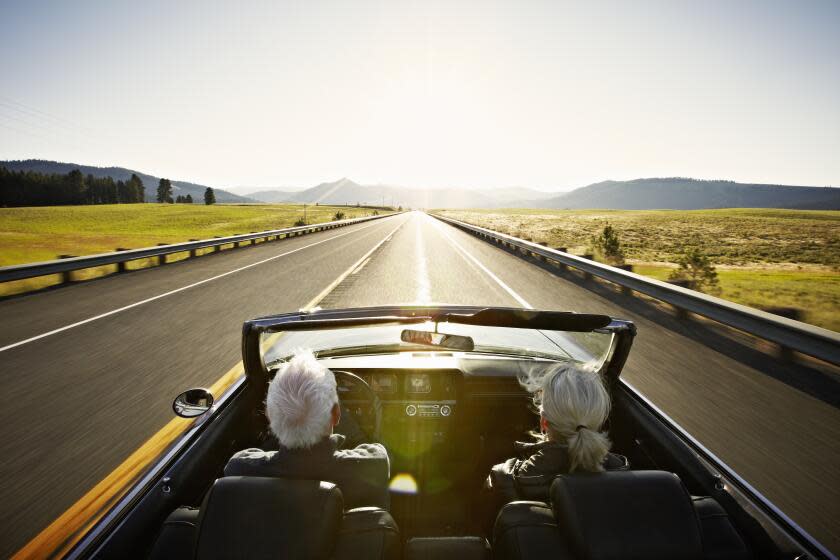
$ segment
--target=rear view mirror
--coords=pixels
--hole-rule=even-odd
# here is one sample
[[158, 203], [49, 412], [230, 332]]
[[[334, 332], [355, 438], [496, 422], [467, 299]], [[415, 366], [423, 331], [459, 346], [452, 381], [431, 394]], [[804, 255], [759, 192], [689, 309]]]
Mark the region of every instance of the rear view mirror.
[[185, 418], [194, 418], [199, 416], [210, 410], [214, 402], [214, 397], [207, 389], [201, 388], [194, 388], [181, 393], [174, 401], [172, 407], [176, 415]]
[[470, 337], [457, 335], [437, 333], [426, 331], [406, 329], [402, 331], [401, 338], [403, 342], [444, 348], [452, 350], [464, 351], [468, 352], [474, 350], [474, 340]]

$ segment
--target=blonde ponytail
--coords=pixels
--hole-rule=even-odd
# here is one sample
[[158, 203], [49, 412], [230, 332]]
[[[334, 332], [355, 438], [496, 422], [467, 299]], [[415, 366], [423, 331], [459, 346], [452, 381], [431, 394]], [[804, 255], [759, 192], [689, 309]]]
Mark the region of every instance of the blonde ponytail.
[[578, 470], [597, 472], [603, 471], [603, 464], [611, 445], [607, 435], [600, 431], [609, 414], [610, 404], [609, 396], [598, 373], [591, 371], [586, 371], [571, 364], [563, 364], [544, 378], [539, 405], [541, 415], [547, 421], [550, 440], [567, 443], [570, 463], [570, 473]]

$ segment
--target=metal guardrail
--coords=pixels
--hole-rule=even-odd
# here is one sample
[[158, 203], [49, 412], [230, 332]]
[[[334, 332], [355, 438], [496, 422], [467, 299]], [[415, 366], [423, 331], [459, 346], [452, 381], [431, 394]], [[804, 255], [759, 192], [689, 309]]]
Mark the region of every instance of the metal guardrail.
[[481, 238], [571, 267], [620, 286], [624, 289], [641, 293], [669, 304], [679, 309], [702, 316], [791, 350], [817, 358], [835, 365], [840, 365], [840, 333], [783, 317], [718, 298], [693, 290], [653, 279], [528, 241], [439, 215], [432, 214], [435, 218]]
[[219, 251], [221, 246], [231, 244], [237, 246], [245, 241], [253, 244], [256, 240], [263, 239], [267, 241], [271, 238], [290, 237], [341, 227], [394, 215], [388, 214], [302, 226], [208, 239], [93, 255], [58, 259], [56, 260], [0, 267], [0, 283], [54, 274], [63, 274], [65, 282], [69, 273], [73, 271], [113, 264], [118, 264], [121, 270], [125, 270], [124, 263], [145, 258], [154, 258], [165, 259], [166, 255], [190, 251], [190, 257], [195, 257], [197, 250], [213, 247], [215, 251]]

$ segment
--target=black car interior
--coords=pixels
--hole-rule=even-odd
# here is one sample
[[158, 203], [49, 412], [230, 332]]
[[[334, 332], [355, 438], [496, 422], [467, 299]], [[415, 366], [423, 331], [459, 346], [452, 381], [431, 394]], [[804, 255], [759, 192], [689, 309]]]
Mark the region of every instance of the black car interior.
[[[713, 478], [698, 471], [666, 472], [661, 465], [682, 463], [646, 443], [657, 435], [640, 432], [641, 422], [628, 423], [627, 410], [632, 401], [617, 393], [609, 427], [614, 450], [629, 457], [633, 471], [559, 476], [551, 487], [551, 499], [545, 502], [516, 501], [496, 511], [486, 511], [483, 482], [492, 465], [514, 455], [513, 441], [525, 439], [536, 421], [528, 396], [513, 376], [474, 374], [505, 369], [497, 362], [482, 368], [472, 364], [467, 375], [456, 369], [357, 369], [352, 372], [375, 392], [381, 414], [380, 439], [391, 455], [391, 476], [409, 475], [416, 488], [392, 491], [390, 511], [374, 507], [343, 510], [341, 490], [329, 482], [248, 477], [221, 477], [222, 460], [193, 507], [173, 508], [159, 530], [149, 557], [242, 558], [494, 558], [660, 558], [735, 559], [763, 557], [762, 550], [751, 550], [742, 534], [757, 530], [748, 524], [741, 528], [713, 495], [723, 493], [708, 484]], [[343, 405], [363, 429], [372, 429], [376, 422], [368, 390], [340, 375], [339, 390]], [[246, 447], [276, 448], [259, 407], [248, 416], [250, 427], [229, 447], [231, 452]]]

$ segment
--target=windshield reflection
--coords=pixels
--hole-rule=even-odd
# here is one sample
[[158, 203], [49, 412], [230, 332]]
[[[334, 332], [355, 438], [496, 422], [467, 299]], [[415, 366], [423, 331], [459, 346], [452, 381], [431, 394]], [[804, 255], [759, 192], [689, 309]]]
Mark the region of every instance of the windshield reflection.
[[[439, 323], [437, 333], [470, 336], [475, 341], [474, 353], [491, 353], [568, 360], [599, 366], [607, 357], [613, 338], [612, 333], [555, 331], [481, 326], [448, 323]], [[281, 361], [299, 349], [305, 348], [310, 349], [320, 356], [334, 356], [417, 351], [449, 351], [444, 348], [407, 343], [400, 339], [405, 326], [400, 325], [391, 325], [338, 329], [263, 333], [261, 343], [264, 361], [268, 365]], [[411, 325], [412, 329], [434, 332], [434, 322], [428, 322], [420, 325]]]

